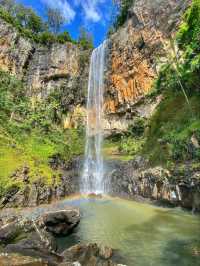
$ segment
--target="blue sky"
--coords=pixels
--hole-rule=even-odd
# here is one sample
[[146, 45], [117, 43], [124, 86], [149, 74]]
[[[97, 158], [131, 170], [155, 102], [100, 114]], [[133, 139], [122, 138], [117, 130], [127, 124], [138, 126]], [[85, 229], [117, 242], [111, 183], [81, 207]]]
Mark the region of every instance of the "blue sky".
[[96, 47], [106, 38], [106, 34], [111, 21], [112, 14], [113, 10], [112, 0], [16, 0], [16, 2], [22, 3], [26, 6], [30, 6], [41, 16], [45, 18], [45, 6], [47, 5], [51, 7], [59, 8], [63, 14], [66, 19], [66, 23], [63, 29], [69, 31], [71, 35], [74, 39], [77, 39], [79, 32], [80, 27], [83, 26], [90, 32], [94, 35], [94, 43]]

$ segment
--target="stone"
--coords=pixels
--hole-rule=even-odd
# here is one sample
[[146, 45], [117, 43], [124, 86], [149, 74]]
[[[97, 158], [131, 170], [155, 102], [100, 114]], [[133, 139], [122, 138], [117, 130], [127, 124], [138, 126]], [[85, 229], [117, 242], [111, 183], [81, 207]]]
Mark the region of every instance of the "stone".
[[44, 232], [40, 235], [36, 232], [32, 232], [31, 234], [27, 236], [27, 238], [21, 240], [16, 243], [7, 245], [4, 250], [8, 253], [10, 254], [15, 253], [19, 254], [23, 256], [28, 256], [33, 257], [40, 258], [45, 261], [48, 262], [48, 265], [56, 265], [60, 262], [62, 262], [62, 257], [55, 253], [55, 252], [52, 248], [52, 243], [53, 243], [50, 235], [49, 234], [47, 239], [47, 234], [46, 234], [44, 239]]
[[67, 235], [77, 226], [80, 221], [80, 214], [78, 210], [60, 210], [62, 211], [57, 210], [59, 211], [49, 212], [44, 214], [40, 219], [40, 223], [45, 225], [44, 226], [46, 227], [47, 231], [52, 233], [56, 235], [63, 235], [61, 236]]
[[15, 254], [0, 254], [0, 265], [3, 266], [48, 266], [48, 262], [44, 261], [41, 259], [34, 258], [26, 256], [22, 256]]
[[19, 224], [15, 221], [4, 225], [0, 228], [0, 242], [2, 243], [6, 243], [10, 242], [16, 238], [19, 234], [21, 230]]
[[96, 244], [91, 244], [93, 243], [89, 244], [79, 244], [72, 247], [66, 250], [62, 253], [63, 258], [64, 256], [64, 262], [60, 265], [64, 266], [65, 265], [69, 265], [71, 266], [75, 264], [66, 264], [69, 263], [80, 263], [81, 266], [117, 266], [117, 264], [116, 264], [111, 260], [113, 253], [112, 249], [108, 247], [99, 246]]
[[[112, 185], [112, 189], [110, 193], [115, 196], [119, 196], [135, 200], [144, 201], [151, 201], [169, 205], [172, 206], [180, 206], [191, 210], [194, 212], [198, 212], [200, 209], [200, 187], [199, 170], [192, 172], [189, 174], [185, 173], [185, 175], [180, 178], [176, 170], [170, 171], [162, 167], [148, 168], [148, 163], [138, 163], [138, 157], [137, 159], [129, 162], [114, 161], [116, 162], [107, 162], [107, 169], [109, 178]], [[140, 157], [139, 162], [144, 160]], [[111, 171], [110, 169], [115, 169]]]
[[104, 246], [101, 245], [99, 249], [99, 255], [104, 259], [110, 259], [112, 257], [113, 253], [113, 252], [112, 248]]

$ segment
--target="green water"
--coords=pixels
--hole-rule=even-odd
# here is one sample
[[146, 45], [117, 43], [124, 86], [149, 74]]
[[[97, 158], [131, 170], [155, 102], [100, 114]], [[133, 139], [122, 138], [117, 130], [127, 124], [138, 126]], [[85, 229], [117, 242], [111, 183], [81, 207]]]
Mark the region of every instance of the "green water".
[[179, 209], [175, 209], [161, 208], [135, 202], [118, 199], [94, 199], [81, 198], [77, 199], [66, 200], [61, 203], [62, 207], [66, 205], [78, 206], [81, 210], [82, 218], [80, 224], [71, 236], [63, 239], [59, 239], [59, 243], [63, 249], [78, 242], [95, 242], [112, 247], [117, 250], [120, 262], [132, 266], [167, 266], [171, 265], [182, 266], [196, 266], [200, 265], [200, 256], [197, 254], [200, 250], [200, 217], [192, 215]]

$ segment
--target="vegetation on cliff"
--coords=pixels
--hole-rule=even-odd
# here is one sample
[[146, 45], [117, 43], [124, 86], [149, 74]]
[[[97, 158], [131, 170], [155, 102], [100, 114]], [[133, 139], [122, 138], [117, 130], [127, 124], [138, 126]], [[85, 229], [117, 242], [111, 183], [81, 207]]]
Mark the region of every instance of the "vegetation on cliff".
[[61, 108], [58, 100], [60, 99], [59, 92], [52, 94], [44, 101], [37, 101], [33, 98], [26, 97], [26, 89], [23, 83], [7, 73], [1, 71], [0, 74], [0, 158], [0, 197], [8, 189], [15, 184], [19, 186], [23, 185], [23, 180], [16, 180], [11, 177], [15, 171], [27, 166], [31, 169], [30, 176], [31, 183], [41, 177], [44, 183], [50, 183], [52, 176], [60, 173], [52, 170], [49, 163], [51, 158], [56, 156], [62, 160], [70, 160], [73, 156], [77, 156], [83, 152], [84, 140], [82, 128], [64, 130], [62, 126], [62, 116], [67, 111]]
[[83, 28], [81, 29], [79, 38], [76, 42], [70, 35], [68, 31], [60, 32], [60, 27], [64, 24], [65, 20], [59, 10], [47, 8], [47, 21], [44, 21], [41, 17], [36, 14], [32, 8], [28, 8], [21, 4], [17, 4], [14, 0], [0, 0], [0, 18], [4, 20], [18, 30], [21, 36], [28, 38], [37, 43], [45, 45], [49, 45], [53, 43], [59, 43], [63, 44], [69, 42], [79, 45], [84, 49], [89, 49], [93, 48], [93, 40], [90, 34]]
[[[200, 46], [199, 48], [200, 32], [199, 26], [200, 20], [200, 0], [194, 0], [191, 7], [187, 11], [184, 17], [184, 20], [177, 34], [177, 43], [180, 50], [175, 51], [174, 44], [171, 49], [174, 51], [174, 57], [169, 59], [169, 63], [163, 66], [155, 86], [158, 93], [162, 93], [164, 98], [159, 107], [156, 113], [151, 120], [149, 126], [149, 130], [147, 134], [147, 140], [143, 151], [150, 154], [151, 163], [169, 163], [189, 161], [198, 161], [200, 158], [200, 108], [199, 104], [200, 100], [200, 86]], [[155, 144], [158, 139], [160, 143]]]
[[[200, 158], [200, 86], [200, 48], [199, 44], [200, 38], [200, 0], [194, 0], [190, 8], [187, 10], [176, 36], [176, 41], [172, 40], [167, 49], [166, 56], [166, 63], [162, 66], [158, 77], [154, 84], [151, 93], [148, 97], [154, 98], [157, 95], [162, 94], [162, 100], [152, 118], [148, 121], [143, 120], [143, 128], [141, 121], [137, 122], [133, 122], [133, 126], [130, 126], [129, 130], [117, 142], [118, 149], [121, 153], [134, 156], [139, 154], [149, 159], [151, 165], [163, 165], [169, 167], [173, 167], [177, 164], [184, 164], [187, 162], [196, 167]], [[138, 135], [138, 127], [141, 129]]]
[[114, 19], [113, 26], [113, 30], [115, 30], [116, 31], [119, 27], [123, 26], [123, 25], [126, 21], [128, 16], [128, 12], [129, 10], [132, 6], [135, 0], [116, 0], [114, 1], [117, 7], [117, 14], [115, 18]]

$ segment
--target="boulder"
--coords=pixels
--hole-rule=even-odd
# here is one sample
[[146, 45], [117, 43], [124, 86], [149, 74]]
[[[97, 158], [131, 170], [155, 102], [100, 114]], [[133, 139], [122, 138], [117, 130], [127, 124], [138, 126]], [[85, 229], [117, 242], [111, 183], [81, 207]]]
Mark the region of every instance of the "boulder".
[[107, 247], [99, 246], [96, 244], [78, 244], [64, 251], [61, 255], [62, 255], [64, 259], [63, 263], [59, 266], [71, 266], [75, 265], [88, 266], [116, 266], [119, 264], [114, 263], [111, 259], [113, 254], [113, 250], [111, 248]]
[[78, 210], [73, 209], [71, 210], [62, 210], [51, 212], [45, 213], [40, 219], [40, 223], [44, 225], [46, 227], [47, 231], [52, 233], [56, 235], [68, 235], [73, 229], [73, 228], [77, 226], [80, 221], [80, 214]]
[[15, 239], [20, 233], [21, 229], [18, 223], [14, 222], [10, 222], [12, 223], [9, 223], [5, 225], [0, 228], [0, 242], [5, 244], [6, 243], [7, 243]]
[[48, 266], [48, 263], [45, 261], [44, 261], [41, 259], [34, 258], [26, 256], [22, 256], [15, 254], [0, 254], [0, 265], [3, 266]]
[[15, 253], [19, 254], [23, 256], [29, 256], [33, 257], [40, 258], [45, 261], [48, 262], [48, 265], [56, 265], [63, 260], [62, 259], [61, 257], [55, 253], [56, 245], [53, 238], [50, 235], [43, 231], [44, 232], [40, 232], [36, 231], [38, 232], [33, 232], [30, 234], [26, 235], [26, 237], [16, 243], [12, 244], [8, 244], [5, 248], [5, 252], [8, 253]]

